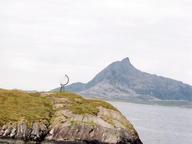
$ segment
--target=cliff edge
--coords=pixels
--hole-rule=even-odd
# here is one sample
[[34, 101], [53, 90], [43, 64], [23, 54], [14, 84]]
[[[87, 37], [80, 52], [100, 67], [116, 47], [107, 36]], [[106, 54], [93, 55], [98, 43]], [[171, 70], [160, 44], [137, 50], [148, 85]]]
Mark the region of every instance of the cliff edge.
[[0, 90], [0, 143], [15, 143], [17, 140], [21, 143], [47, 143], [51, 144], [58, 143], [100, 143], [115, 144], [119, 143], [124, 144], [142, 144], [137, 133], [132, 125], [116, 108], [105, 102], [98, 100], [93, 100], [85, 99], [80, 96], [70, 93], [28, 93], [21, 91], [11, 90]]

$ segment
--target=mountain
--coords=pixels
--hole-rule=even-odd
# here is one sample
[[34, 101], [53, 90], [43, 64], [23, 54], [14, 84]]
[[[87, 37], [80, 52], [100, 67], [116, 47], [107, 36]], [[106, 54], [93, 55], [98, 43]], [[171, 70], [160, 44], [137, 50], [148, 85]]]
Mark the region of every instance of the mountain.
[[[126, 58], [121, 61], [117, 61], [113, 63], [108, 66], [93, 78], [92, 80], [85, 84], [83, 83], [75, 83], [66, 87], [67, 91], [71, 91], [90, 97], [106, 99], [114, 100], [112, 99], [127, 100], [134, 100], [138, 101], [147, 100], [153, 101], [164, 100], [177, 100], [192, 101], [192, 86], [185, 84], [182, 82], [160, 76], [155, 75], [140, 71], [131, 64], [129, 58]], [[54, 89], [57, 90], [59, 89]]]

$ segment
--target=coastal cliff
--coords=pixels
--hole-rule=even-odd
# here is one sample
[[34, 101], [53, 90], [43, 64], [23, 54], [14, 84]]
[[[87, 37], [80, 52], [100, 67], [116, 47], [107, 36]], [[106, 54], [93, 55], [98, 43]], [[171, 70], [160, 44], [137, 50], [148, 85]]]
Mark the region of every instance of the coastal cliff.
[[12, 90], [0, 90], [0, 143], [16, 143], [16, 141], [20, 143], [48, 143], [52, 144], [57, 143], [98, 143], [115, 144], [119, 143], [124, 144], [142, 144], [137, 133], [132, 125], [116, 108], [105, 102], [99, 100], [95, 100], [85, 99], [80, 96], [70, 93], [28, 93], [20, 91]]

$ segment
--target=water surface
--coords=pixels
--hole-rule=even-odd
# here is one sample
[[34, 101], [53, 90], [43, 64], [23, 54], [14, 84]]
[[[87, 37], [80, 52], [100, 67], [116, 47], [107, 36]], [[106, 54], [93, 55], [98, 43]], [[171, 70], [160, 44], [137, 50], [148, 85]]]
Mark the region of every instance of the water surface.
[[155, 105], [151, 105], [137, 104], [122, 102], [109, 102], [112, 104], [122, 112], [130, 121], [134, 126], [139, 134], [140, 137], [144, 144], [192, 144], [192, 109], [176, 107], [172, 107]]

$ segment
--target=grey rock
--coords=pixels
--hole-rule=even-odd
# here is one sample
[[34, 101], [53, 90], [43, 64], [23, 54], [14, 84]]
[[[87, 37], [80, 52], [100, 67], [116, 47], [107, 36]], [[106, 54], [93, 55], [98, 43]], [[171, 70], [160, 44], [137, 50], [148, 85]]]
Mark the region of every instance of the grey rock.
[[36, 122], [35, 122], [32, 127], [32, 131], [30, 135], [30, 136], [32, 140], [40, 140], [44, 138], [44, 137], [48, 132], [48, 130], [45, 124], [41, 122], [42, 123]]
[[[97, 108], [100, 110], [97, 114], [98, 115], [84, 114], [86, 115], [76, 114], [73, 113], [69, 110], [61, 109], [56, 112], [54, 119], [52, 119], [52, 125], [51, 123], [49, 134], [44, 138], [48, 141], [55, 141], [59, 142], [68, 141], [78, 142], [95, 143], [117, 144], [118, 143], [129, 144], [127, 143], [134, 144], [142, 144], [137, 133], [130, 122], [122, 115], [119, 111], [105, 108], [101, 106]], [[59, 102], [64, 104], [65, 99], [61, 98], [56, 98], [55, 101], [55, 105], [58, 105]]]
[[28, 134], [28, 130], [29, 131], [27, 127], [27, 123], [24, 121], [22, 121], [18, 123], [17, 127], [17, 131], [16, 138], [19, 139], [27, 139]]
[[0, 126], [0, 138], [13, 138], [17, 140], [17, 139], [22, 140], [26, 140], [39, 141], [43, 140], [45, 136], [48, 132], [48, 129], [45, 124], [41, 122], [37, 122], [33, 123], [33, 125], [31, 129], [28, 125], [27, 127], [27, 122], [23, 120], [20, 120], [22, 121], [11, 123], [9, 123], [2, 126], [2, 129]]
[[11, 139], [12, 137], [13, 139], [16, 134], [16, 130], [17, 131], [16, 127], [13, 127], [11, 131], [10, 135]]

